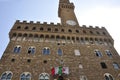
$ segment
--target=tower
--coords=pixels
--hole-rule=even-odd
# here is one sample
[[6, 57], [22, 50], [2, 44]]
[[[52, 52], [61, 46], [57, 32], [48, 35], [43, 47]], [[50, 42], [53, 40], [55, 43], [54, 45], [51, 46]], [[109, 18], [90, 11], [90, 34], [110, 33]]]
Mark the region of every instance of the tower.
[[68, 0], [60, 0], [59, 3], [58, 16], [59, 16], [61, 20], [61, 24], [65, 26], [69, 25], [70, 26], [79, 26], [79, 24], [77, 20], [76, 16], [74, 12], [74, 9], [75, 7], [73, 3], [69, 3], [71, 2]]
[[74, 4], [72, 3], [68, 0], [60, 0], [59, 3], [58, 14], [61, 19], [61, 23], [54, 24], [52, 21], [49, 25], [47, 22], [40, 23], [39, 21], [35, 22], [31, 21], [30, 22], [17, 20], [13, 26], [9, 33], [10, 42], [9, 42], [7, 47], [4, 52], [0, 61], [0, 80], [119, 80], [120, 78], [120, 58], [115, 48], [114, 47], [114, 41], [113, 39], [105, 28], [104, 26], [100, 28], [97, 26], [94, 27], [92, 26], [87, 27], [86, 25], [80, 26], [79, 25], [76, 17], [74, 11]]

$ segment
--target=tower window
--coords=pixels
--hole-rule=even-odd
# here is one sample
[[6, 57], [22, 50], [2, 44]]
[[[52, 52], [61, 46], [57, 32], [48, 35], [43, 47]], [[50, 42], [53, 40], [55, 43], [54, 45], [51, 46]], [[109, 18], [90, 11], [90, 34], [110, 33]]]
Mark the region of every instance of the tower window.
[[62, 51], [59, 47], [57, 54], [58, 52], [58, 55], [62, 56], [60, 55], [62, 55]]
[[1, 76], [0, 80], [11, 80], [13, 75], [11, 71], [7, 71], [5, 72], [1, 75]]
[[51, 31], [51, 28], [48, 28], [48, 31]]
[[67, 31], [71, 33], [73, 31], [70, 29]]
[[96, 33], [99, 35], [101, 34], [97, 31]]
[[112, 53], [108, 50], [105, 51], [108, 56], [111, 57], [112, 57]]
[[31, 80], [31, 74], [29, 72], [25, 72], [21, 74], [20, 79], [21, 80]]
[[55, 28], [55, 32], [58, 32], [58, 30], [59, 29]]
[[102, 68], [105, 69], [107, 68], [107, 65], [103, 62], [100, 63]]
[[103, 35], [106, 35], [105, 31], [104, 33], [103, 31]]
[[29, 55], [30, 54], [34, 54], [35, 52], [35, 47], [29, 47], [28, 50]]
[[32, 30], [36, 30], [36, 27], [33, 27]]
[[86, 34], [86, 32], [87, 31], [83, 30], [83, 33]]
[[21, 47], [20, 46], [16, 46], [15, 48], [14, 46], [14, 53], [20, 53]]
[[113, 64], [114, 69], [120, 69], [119, 65], [115, 62]]
[[21, 26], [18, 26], [17, 29], [21, 29]]
[[79, 33], [79, 30], [76, 30], [76, 33]]
[[95, 50], [95, 53], [97, 57], [102, 57], [102, 53], [98, 50]]
[[40, 29], [40, 31], [43, 31], [44, 30], [42, 26]]
[[28, 28], [28, 26], [27, 26], [23, 29], [27, 30]]
[[44, 47], [43, 50], [43, 55], [49, 55], [50, 53], [50, 49], [48, 47]]
[[64, 29], [61, 29], [61, 32], [64, 32]]
[[92, 33], [94, 32], [90, 31], [91, 34], [94, 34]]

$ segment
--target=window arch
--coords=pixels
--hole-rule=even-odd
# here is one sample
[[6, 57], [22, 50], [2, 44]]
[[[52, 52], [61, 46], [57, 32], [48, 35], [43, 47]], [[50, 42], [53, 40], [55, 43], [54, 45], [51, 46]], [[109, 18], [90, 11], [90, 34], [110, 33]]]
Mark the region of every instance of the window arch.
[[43, 53], [42, 51], [43, 55], [49, 55], [50, 53], [50, 48], [48, 47], [44, 47], [43, 49]]
[[105, 80], [114, 80], [111, 74], [107, 73], [106, 72], [104, 76]]
[[20, 79], [21, 80], [31, 80], [31, 74], [29, 72], [25, 72], [21, 74]]
[[51, 80], [49, 78], [49, 74], [47, 73], [41, 73], [39, 76], [39, 80]]
[[16, 53], [20, 53], [21, 48], [22, 47], [18, 45], [14, 47], [14, 51], [12, 52]]
[[13, 75], [14, 74], [10, 71], [5, 71], [7, 72], [4, 72], [1, 76], [0, 80], [11, 80]]

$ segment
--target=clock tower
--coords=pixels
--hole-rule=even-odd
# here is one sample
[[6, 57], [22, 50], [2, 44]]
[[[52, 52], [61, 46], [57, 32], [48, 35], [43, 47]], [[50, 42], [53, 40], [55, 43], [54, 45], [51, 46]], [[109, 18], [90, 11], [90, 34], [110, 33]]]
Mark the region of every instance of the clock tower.
[[75, 8], [74, 4], [72, 3], [68, 0], [59, 0], [59, 4], [58, 15], [59, 16], [61, 20], [61, 24], [65, 26], [69, 25], [70, 26], [79, 26], [79, 24], [77, 20], [76, 16], [74, 12], [74, 8]]

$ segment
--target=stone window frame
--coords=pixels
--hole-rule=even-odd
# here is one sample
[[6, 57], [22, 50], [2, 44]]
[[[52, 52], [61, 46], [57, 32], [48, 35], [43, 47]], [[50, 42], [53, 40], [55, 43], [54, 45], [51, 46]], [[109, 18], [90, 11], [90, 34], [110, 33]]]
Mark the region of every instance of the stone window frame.
[[23, 72], [20, 76], [20, 80], [27, 79], [27, 80], [31, 80], [31, 73], [29, 72]]
[[41, 73], [39, 76], [39, 80], [45, 80], [43, 79], [47, 80], [50, 80], [50, 75], [47, 73]]
[[4, 72], [3, 72], [0, 78], [0, 80], [12, 80], [13, 73], [10, 71], [6, 71]]
[[36, 30], [36, 27], [32, 27], [32, 30]]
[[42, 54], [45, 55], [49, 55], [50, 53], [50, 48], [48, 47], [44, 47], [42, 50]]
[[102, 57], [103, 55], [101, 51], [97, 49], [95, 49], [94, 52], [97, 57]]
[[17, 26], [17, 29], [21, 29], [21, 26]]
[[111, 74], [107, 73], [105, 73], [104, 76], [105, 80], [114, 80], [113, 76]]
[[102, 69], [107, 69], [107, 66], [105, 62], [101, 62], [100, 64]]
[[110, 50], [105, 50], [106, 55], [110, 57], [111, 58], [112, 58], [112, 54], [113, 55]]
[[16, 45], [13, 50], [13, 53], [17, 53], [16, 54], [21, 52], [21, 48], [23, 48], [19, 45]]
[[27, 30], [30, 28], [27, 26], [26, 25], [24, 29]]
[[119, 68], [120, 70], [120, 67], [118, 63], [117, 62], [113, 62], [113, 65], [114, 69], [118, 70]]
[[61, 56], [63, 55], [63, 50], [60, 48], [58, 48], [57, 53], [60, 57]]
[[31, 45], [28, 49], [28, 52], [26, 53], [31, 54], [35, 54], [36, 50], [36, 47], [32, 46]]

